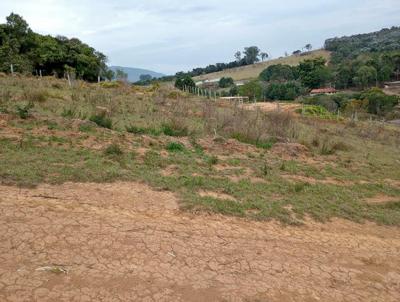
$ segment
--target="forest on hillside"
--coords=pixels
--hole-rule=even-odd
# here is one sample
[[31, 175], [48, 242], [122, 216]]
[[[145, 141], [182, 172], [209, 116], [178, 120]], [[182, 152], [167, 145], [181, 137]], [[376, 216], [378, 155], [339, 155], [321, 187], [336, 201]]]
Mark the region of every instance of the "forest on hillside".
[[81, 79], [89, 81], [97, 81], [99, 75], [104, 78], [112, 78], [112, 72], [108, 70], [106, 63], [107, 59], [105, 55], [76, 38], [69, 38], [61, 36], [53, 37], [49, 35], [43, 35], [33, 32], [26, 21], [19, 15], [13, 13], [6, 18], [6, 24], [0, 24], [0, 72], [11, 72], [11, 66], [15, 72], [24, 73], [50, 75], [54, 75], [61, 77], [67, 73], [72, 74]]
[[393, 27], [389, 29], [386, 28], [376, 32], [340, 37], [333, 38], [325, 40], [325, 49], [333, 52], [331, 60], [335, 65], [347, 59], [353, 59], [363, 53], [369, 53], [388, 52], [398, 50], [400, 49], [400, 27]]

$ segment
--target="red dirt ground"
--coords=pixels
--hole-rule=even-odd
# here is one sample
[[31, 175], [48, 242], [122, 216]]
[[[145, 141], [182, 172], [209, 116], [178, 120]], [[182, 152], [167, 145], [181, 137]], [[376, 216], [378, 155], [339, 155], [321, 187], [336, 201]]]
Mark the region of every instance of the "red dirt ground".
[[178, 210], [178, 200], [172, 193], [157, 191], [139, 183], [83, 184], [68, 183], [60, 186], [43, 185], [35, 189], [22, 189], [14, 187], [0, 186], [0, 301], [252, 301], [400, 301], [400, 229], [370, 224], [359, 224], [338, 220], [323, 225], [310, 221], [302, 227], [286, 227], [273, 222], [257, 222], [211, 215], [192, 215]]

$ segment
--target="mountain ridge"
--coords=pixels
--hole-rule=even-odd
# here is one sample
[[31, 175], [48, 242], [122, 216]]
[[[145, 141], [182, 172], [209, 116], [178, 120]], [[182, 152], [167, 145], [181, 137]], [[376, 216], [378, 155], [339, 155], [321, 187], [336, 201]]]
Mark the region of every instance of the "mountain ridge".
[[154, 78], [159, 78], [165, 76], [165, 74], [157, 72], [150, 70], [140, 68], [130, 67], [119, 66], [113, 65], [108, 68], [115, 72], [118, 68], [124, 71], [128, 76], [128, 81], [131, 82], [136, 82], [140, 80], [140, 75], [150, 75]]

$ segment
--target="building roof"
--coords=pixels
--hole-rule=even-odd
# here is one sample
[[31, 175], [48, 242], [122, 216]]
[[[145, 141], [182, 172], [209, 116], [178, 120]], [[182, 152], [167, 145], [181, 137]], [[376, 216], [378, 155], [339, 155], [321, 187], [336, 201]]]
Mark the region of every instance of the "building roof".
[[334, 88], [322, 88], [320, 89], [315, 89], [311, 90], [311, 94], [320, 94], [331, 93], [335, 93], [338, 91]]

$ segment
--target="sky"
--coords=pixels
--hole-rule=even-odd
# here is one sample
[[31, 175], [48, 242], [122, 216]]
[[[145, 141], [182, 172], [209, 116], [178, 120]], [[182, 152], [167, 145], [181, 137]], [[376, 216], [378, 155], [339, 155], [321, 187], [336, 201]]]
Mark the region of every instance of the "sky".
[[247, 46], [256, 45], [269, 54], [273, 58], [283, 56], [286, 51], [290, 53], [311, 42], [314, 48], [321, 48], [326, 38], [375, 31], [385, 27], [400, 26], [400, 0], [224, 0], [51, 0], [0, 0], [0, 23], [4, 23], [6, 18], [12, 11], [24, 17], [34, 31], [42, 34], [59, 35], [78, 38], [105, 54], [109, 59], [109, 65], [143, 68], [170, 74], [216, 63], [233, 61], [235, 52]]

